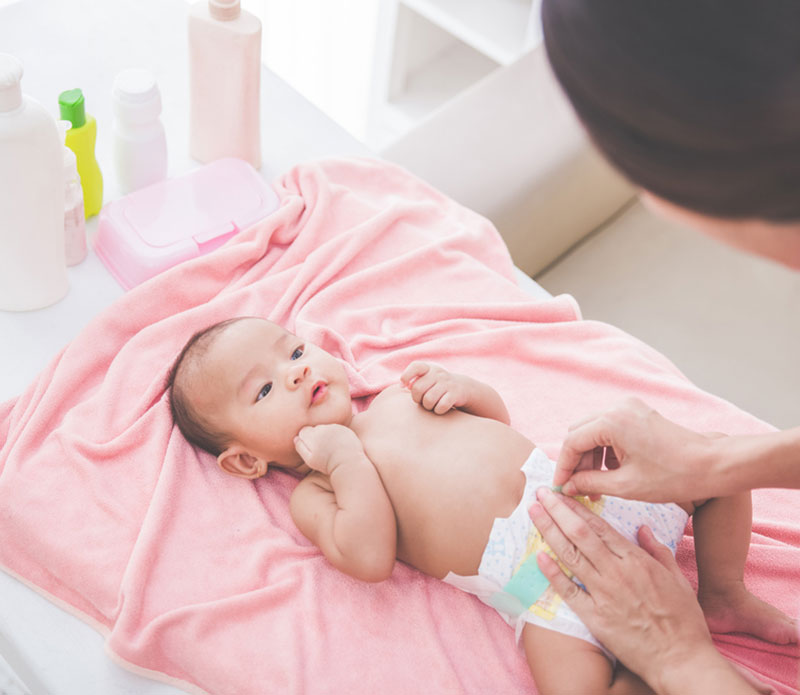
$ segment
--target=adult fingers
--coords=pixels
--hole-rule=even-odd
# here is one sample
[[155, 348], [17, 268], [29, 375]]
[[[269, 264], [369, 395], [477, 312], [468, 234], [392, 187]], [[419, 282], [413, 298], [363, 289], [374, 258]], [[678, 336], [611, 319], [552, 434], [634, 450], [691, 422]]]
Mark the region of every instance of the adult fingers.
[[558, 564], [546, 553], [540, 551], [537, 555], [537, 565], [556, 591], [579, 616], [585, 616], [592, 608], [592, 598], [575, 583], [564, 574]]
[[[553, 483], [554, 486], [563, 486], [577, 471], [592, 470], [599, 467], [595, 449], [579, 453], [577, 450], [567, 451], [562, 444], [562, 449], [554, 472]], [[602, 451], [602, 447], [598, 450]]]
[[579, 495], [586, 495], [594, 497], [599, 495], [610, 494], [620, 497], [626, 497], [628, 493], [628, 485], [630, 481], [630, 471], [623, 468], [618, 465], [610, 470], [583, 470], [575, 472], [567, 482], [563, 484], [562, 489], [563, 494], [571, 497]]
[[583, 470], [595, 467], [595, 461], [594, 450], [612, 445], [612, 425], [605, 417], [597, 417], [569, 431], [564, 441], [558, 458], [554, 475], [554, 485], [563, 485], [572, 475], [576, 471]]
[[530, 516], [543, 538], [564, 565], [587, 586], [598, 571], [579, 547], [579, 542], [585, 547], [587, 542], [585, 538], [591, 531], [582, 519], [558, 502], [552, 503], [553, 494], [549, 492], [549, 496], [542, 495], [538, 503], [534, 503], [529, 510]]
[[[599, 573], [608, 571], [615, 556], [622, 557], [632, 553], [641, 553], [640, 548], [623, 536], [605, 521], [578, 501], [543, 489], [539, 499], [550, 515], [577, 549]], [[587, 581], [592, 579], [588, 576]]]
[[647, 526], [641, 526], [638, 531], [637, 536], [640, 546], [644, 550], [675, 576], [679, 578], [683, 581], [686, 581], [684, 574], [681, 571], [672, 553], [668, 547], [657, 540], [651, 529]]

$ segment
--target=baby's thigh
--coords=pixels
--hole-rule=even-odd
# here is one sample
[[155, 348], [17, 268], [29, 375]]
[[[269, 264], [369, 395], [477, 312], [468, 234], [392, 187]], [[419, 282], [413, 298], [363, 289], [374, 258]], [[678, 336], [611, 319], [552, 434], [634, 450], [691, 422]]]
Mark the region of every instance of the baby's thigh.
[[613, 665], [600, 648], [582, 639], [537, 626], [529, 623], [524, 626], [522, 637], [526, 657], [540, 695], [591, 695], [608, 693], [613, 679]]

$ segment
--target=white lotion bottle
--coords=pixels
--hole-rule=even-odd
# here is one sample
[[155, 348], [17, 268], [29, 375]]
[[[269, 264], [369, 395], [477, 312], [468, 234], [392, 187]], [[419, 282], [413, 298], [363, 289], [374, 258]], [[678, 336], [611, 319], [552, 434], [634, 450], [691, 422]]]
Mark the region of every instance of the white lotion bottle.
[[190, 153], [193, 158], [203, 163], [226, 157], [237, 157], [246, 161], [256, 168], [261, 166], [260, 115], [261, 23], [257, 17], [241, 9], [239, 0], [201, 0], [190, 7], [188, 21], [188, 33], [190, 76]]
[[65, 194], [63, 144], [55, 118], [38, 102], [22, 94], [20, 83], [23, 71], [21, 62], [11, 55], [0, 53], [0, 310], [25, 311], [46, 307], [62, 299], [69, 289], [65, 258], [64, 218]]
[[118, 184], [123, 194], [136, 190], [167, 178], [167, 147], [165, 131], [160, 119], [162, 107], [160, 92], [154, 76], [147, 70], [135, 68], [121, 71], [115, 78], [112, 89], [112, 103], [114, 116], [113, 129], [113, 153]]

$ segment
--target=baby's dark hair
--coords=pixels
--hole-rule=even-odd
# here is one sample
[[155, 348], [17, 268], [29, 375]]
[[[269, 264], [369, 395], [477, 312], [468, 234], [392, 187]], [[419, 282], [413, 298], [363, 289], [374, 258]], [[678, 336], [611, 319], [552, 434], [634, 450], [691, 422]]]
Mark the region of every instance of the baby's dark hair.
[[218, 431], [194, 409], [187, 398], [186, 383], [193, 376], [192, 372], [202, 355], [207, 352], [217, 336], [232, 324], [240, 321], [244, 317], [238, 317], [220, 322], [199, 331], [192, 336], [184, 346], [169, 371], [166, 386], [169, 392], [169, 403], [173, 420], [186, 440], [193, 445], [217, 457], [223, 452], [229, 443], [227, 435]]

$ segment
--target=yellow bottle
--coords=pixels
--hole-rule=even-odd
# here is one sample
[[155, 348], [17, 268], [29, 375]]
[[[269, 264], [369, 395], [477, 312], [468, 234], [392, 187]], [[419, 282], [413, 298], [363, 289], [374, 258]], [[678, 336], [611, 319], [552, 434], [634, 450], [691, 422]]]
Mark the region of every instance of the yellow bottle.
[[70, 122], [72, 126], [66, 133], [65, 143], [76, 155], [78, 171], [83, 192], [84, 208], [86, 218], [96, 215], [102, 207], [103, 189], [102, 175], [95, 156], [96, 131], [97, 127], [95, 118], [85, 113], [84, 98], [81, 89], [73, 89], [62, 92], [59, 96], [59, 103], [61, 118]]

